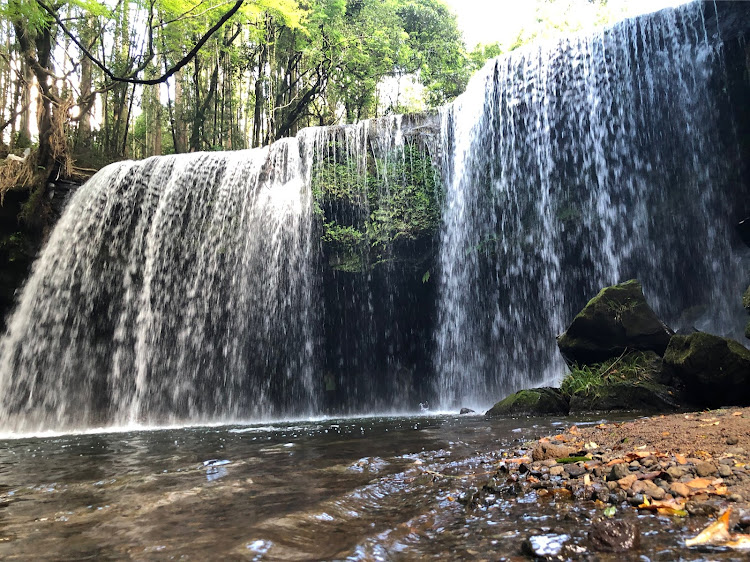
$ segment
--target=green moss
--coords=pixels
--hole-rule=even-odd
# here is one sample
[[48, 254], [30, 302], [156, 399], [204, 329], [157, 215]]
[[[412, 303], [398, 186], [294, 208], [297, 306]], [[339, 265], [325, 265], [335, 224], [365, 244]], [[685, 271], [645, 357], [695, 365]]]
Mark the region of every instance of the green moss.
[[748, 287], [743, 295], [742, 302], [744, 308], [750, 312], [750, 286], [748, 286]]
[[315, 214], [321, 219], [323, 248], [334, 268], [346, 271], [361, 271], [363, 265], [369, 267], [392, 259], [391, 250], [397, 241], [416, 240], [433, 234], [438, 226], [443, 195], [436, 171], [428, 154], [417, 146], [410, 144], [378, 157], [369, 152], [365, 162], [350, 155], [337, 143], [333, 142], [323, 158], [316, 163], [312, 175], [312, 184]]

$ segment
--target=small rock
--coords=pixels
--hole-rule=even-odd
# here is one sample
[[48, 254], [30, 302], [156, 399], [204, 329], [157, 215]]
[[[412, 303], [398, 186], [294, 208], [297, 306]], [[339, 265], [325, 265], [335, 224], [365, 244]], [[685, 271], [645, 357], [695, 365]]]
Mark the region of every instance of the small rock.
[[681, 482], [673, 482], [669, 487], [669, 491], [673, 493], [673, 494], [677, 496], [682, 496], [684, 499], [690, 495], [690, 489], [686, 485]]
[[696, 474], [700, 477], [708, 477], [716, 475], [716, 466], [712, 462], [704, 461], [700, 461], [695, 464], [695, 468]]
[[622, 503], [627, 500], [627, 496], [626, 492], [618, 488], [618, 489], [611, 492], [609, 498], [609, 503], [616, 504]]
[[549, 472], [550, 476], [558, 476], [562, 475], [565, 471], [564, 467], [560, 465], [556, 466], [554, 466], [550, 468]]
[[679, 482], [675, 482], [670, 485], [670, 491], [674, 494], [683, 497], [688, 497], [690, 494], [690, 490], [686, 484]]
[[685, 475], [685, 471], [683, 468], [676, 466], [671, 466], [666, 471], [667, 475], [674, 480], [678, 480]]
[[717, 506], [711, 503], [703, 501], [690, 501], [686, 503], [685, 508], [691, 516], [696, 516], [711, 517], [718, 513], [719, 509]]
[[551, 467], [556, 465], [557, 463], [558, 462], [554, 459], [547, 459], [543, 461], [542, 460], [541, 465], [544, 466]]
[[624, 464], [616, 464], [612, 467], [608, 476], [607, 477], [607, 481], [617, 481], [628, 476], [630, 472], [627, 466], [623, 463]]
[[642, 494], [638, 494], [628, 498], [628, 503], [633, 506], [636, 507], [644, 503], [644, 497]]
[[729, 496], [729, 500], [733, 502], [742, 502], [744, 501], [744, 497], [740, 494], [736, 493], [734, 493]]
[[580, 464], [576, 463], [574, 464], [570, 464], [565, 467], [565, 471], [571, 478], [576, 478], [588, 472], [587, 471], [586, 468]]
[[666, 496], [666, 492], [651, 481], [649, 480], [638, 480], [633, 483], [630, 489], [634, 495], [639, 494], [643, 494], [657, 500], [661, 500]]
[[529, 465], [525, 463], [521, 463], [519, 467], [519, 472], [522, 474], [526, 474], [524, 473], [530, 472], [531, 469], [530, 469]]
[[620, 520], [606, 519], [592, 524], [589, 534], [589, 540], [592, 550], [603, 552], [623, 552], [640, 547], [640, 531], [636, 525]]
[[638, 470], [642, 467], [641, 466], [640, 462], [633, 460], [629, 465], [630, 469], [633, 470]]
[[636, 480], [637, 482], [637, 475], [631, 474], [617, 481], [619, 487], [627, 491]]
[[468, 414], [475, 413], [475, 411], [469, 408], [465, 408], [465, 407], [460, 409], [459, 415], [464, 415]]
[[726, 478], [727, 477], [732, 476], [732, 469], [728, 466], [724, 464], [720, 464], [722, 465], [719, 465], [719, 474], [722, 478]]
[[548, 459], [557, 459], [571, 456], [575, 452], [574, 448], [561, 445], [555, 445], [551, 443], [538, 443], [534, 448], [532, 452], [532, 459], [535, 461], [542, 461]]
[[737, 437], [733, 436], [728, 436], [726, 439], [726, 444], [730, 446], [737, 445], [739, 441]]

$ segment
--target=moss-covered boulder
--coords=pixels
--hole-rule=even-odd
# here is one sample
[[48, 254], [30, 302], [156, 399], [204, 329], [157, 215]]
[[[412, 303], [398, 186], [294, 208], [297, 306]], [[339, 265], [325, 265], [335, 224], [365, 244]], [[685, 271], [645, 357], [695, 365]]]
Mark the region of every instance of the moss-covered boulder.
[[662, 371], [662, 359], [653, 351], [630, 353], [612, 360], [590, 365], [573, 365], [570, 372], [562, 382], [561, 391], [568, 398], [571, 412], [594, 411], [646, 411], [650, 412], [669, 411], [677, 409], [679, 398], [677, 391], [663, 384], [665, 377]]
[[567, 415], [569, 409], [567, 401], [559, 389], [546, 387], [518, 391], [495, 404], [486, 414], [488, 417], [515, 416], [556, 415]]
[[674, 384], [684, 386], [687, 401], [696, 406], [714, 407], [726, 405], [750, 405], [750, 351], [737, 342], [732, 340], [701, 332], [697, 332], [689, 335], [673, 337], [664, 355], [663, 366], [665, 373], [670, 376]]
[[664, 354], [673, 332], [659, 319], [647, 303], [643, 294], [641, 284], [636, 280], [631, 280], [624, 283], [602, 289], [575, 318], [568, 329], [557, 339], [558, 347], [569, 364], [594, 364], [620, 356], [628, 350], [653, 351], [660, 355]]
[[607, 411], [626, 411], [659, 412], [676, 410], [679, 405], [673, 389], [652, 381], [619, 381], [606, 384], [589, 393], [581, 392], [570, 396], [570, 412]]

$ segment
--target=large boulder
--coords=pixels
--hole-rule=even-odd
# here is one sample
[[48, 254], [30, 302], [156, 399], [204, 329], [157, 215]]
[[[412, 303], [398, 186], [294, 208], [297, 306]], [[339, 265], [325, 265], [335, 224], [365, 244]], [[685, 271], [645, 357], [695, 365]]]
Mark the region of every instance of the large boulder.
[[684, 386], [687, 401], [696, 406], [716, 407], [726, 405], [750, 405], [750, 351], [736, 341], [701, 332], [691, 334], [683, 336], [676, 335], [672, 338], [664, 356], [663, 365], [664, 373], [670, 377], [673, 384]]
[[659, 319], [647, 303], [643, 294], [641, 285], [636, 279], [602, 289], [575, 318], [568, 329], [557, 340], [560, 351], [569, 364], [593, 364], [620, 356], [628, 350], [653, 351], [660, 355], [664, 354], [673, 332]]
[[570, 398], [570, 412], [619, 411], [660, 412], [678, 410], [678, 402], [673, 390], [663, 385], [650, 381], [633, 382], [629, 381], [621, 381], [606, 384], [589, 393], [581, 392], [573, 394]]
[[485, 414], [490, 417], [511, 416], [556, 415], [568, 415], [568, 402], [559, 389], [548, 387], [538, 388], [523, 390], [510, 395], [496, 404]]

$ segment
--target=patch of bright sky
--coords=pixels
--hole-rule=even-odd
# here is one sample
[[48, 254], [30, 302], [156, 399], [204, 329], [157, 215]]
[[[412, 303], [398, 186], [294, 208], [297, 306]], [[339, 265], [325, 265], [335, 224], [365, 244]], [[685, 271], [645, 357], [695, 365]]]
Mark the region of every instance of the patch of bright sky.
[[574, 18], [577, 29], [588, 29], [630, 17], [682, 4], [687, 0], [608, 0], [604, 9], [608, 21], [602, 22], [600, 18], [602, 9], [596, 14], [596, 4], [583, 0], [559, 0], [555, 1], [535, 0], [443, 0], [457, 15], [459, 25], [463, 32], [467, 48], [471, 49], [479, 43], [489, 44], [497, 42], [506, 47], [512, 44], [521, 33], [532, 29], [535, 25], [538, 10], [542, 10], [547, 17]]

